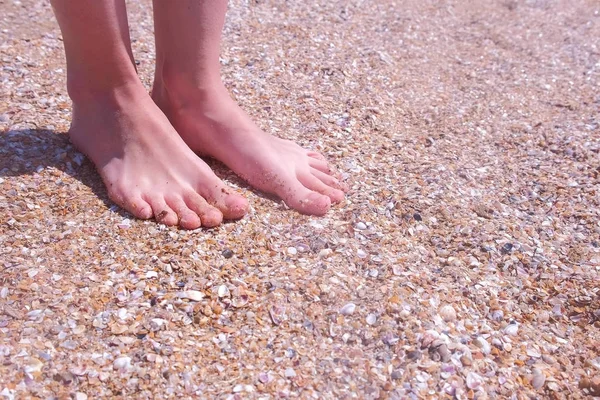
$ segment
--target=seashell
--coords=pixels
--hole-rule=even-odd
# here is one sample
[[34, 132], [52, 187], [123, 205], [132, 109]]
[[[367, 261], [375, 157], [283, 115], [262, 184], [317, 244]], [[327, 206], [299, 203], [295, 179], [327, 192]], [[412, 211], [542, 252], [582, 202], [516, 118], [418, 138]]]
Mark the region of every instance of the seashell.
[[483, 381], [483, 379], [481, 376], [474, 372], [470, 372], [467, 374], [466, 381], [467, 387], [474, 390], [478, 388], [482, 385]]
[[424, 334], [421, 340], [421, 348], [428, 348], [435, 340], [439, 338], [439, 333], [433, 330], [429, 330], [424, 333]]
[[158, 277], [158, 273], [155, 271], [147, 271], [145, 275], [146, 279], [149, 279]]
[[120, 370], [124, 370], [130, 367], [131, 363], [131, 358], [127, 356], [121, 356], [114, 360], [113, 365], [114, 368]]
[[206, 296], [202, 292], [194, 290], [185, 290], [187, 291], [178, 292], [176, 295], [177, 297], [182, 298], [188, 299], [194, 301], [200, 301]]
[[296, 377], [297, 375], [294, 369], [292, 368], [286, 368], [285, 373], [284, 372], [285, 377], [290, 378]]
[[235, 393], [239, 393], [244, 391], [244, 385], [242, 384], [238, 384], [233, 388], [233, 392]]
[[486, 339], [480, 336], [475, 339], [475, 344], [481, 349], [484, 354], [490, 354], [491, 350], [491, 346]]
[[217, 291], [218, 296], [220, 297], [224, 297], [229, 296], [229, 292], [230, 294], [228, 287], [225, 285], [220, 285]]
[[533, 388], [537, 390], [542, 388], [544, 385], [546, 380], [545, 375], [541, 371], [536, 369], [535, 371], [534, 369], [534, 374], [531, 383], [533, 387]]
[[504, 333], [511, 336], [516, 336], [518, 332], [518, 324], [516, 323], [511, 323], [507, 325], [503, 330]]
[[285, 307], [274, 306], [269, 309], [269, 314], [274, 325], [280, 325], [283, 321], [285, 318]]
[[260, 374], [259, 372], [258, 379], [259, 381], [264, 384], [268, 383], [272, 380], [270, 375], [268, 373], [262, 372]]
[[542, 354], [541, 353], [539, 350], [539, 349], [532, 347], [528, 347], [527, 351], [527, 355], [534, 358], [540, 358]]
[[39, 359], [33, 357], [28, 359], [26, 364], [24, 368], [24, 372], [27, 374], [33, 374], [37, 373], [41, 371], [44, 365]]
[[128, 326], [117, 323], [116, 323], [111, 326], [111, 333], [117, 335], [123, 334], [124, 333], [128, 330]]
[[438, 312], [439, 314], [445, 322], [451, 322], [456, 320], [457, 316], [456, 312], [453, 306], [449, 304], [446, 304], [440, 308]]
[[353, 314], [356, 308], [356, 305], [353, 303], [348, 303], [341, 308], [339, 312], [343, 315], [344, 315], [348, 316]]
[[368, 314], [366, 318], [366, 321], [368, 325], [373, 325], [375, 324], [377, 320], [377, 316], [374, 314]]
[[333, 252], [333, 250], [328, 248], [324, 248], [319, 251], [318, 256], [320, 258], [326, 258], [332, 254]]
[[152, 318], [150, 322], [150, 327], [152, 331], [157, 331], [161, 329], [165, 324], [167, 322], [165, 319], [157, 318]]
[[502, 320], [504, 316], [504, 312], [501, 310], [494, 310], [491, 314], [491, 316], [492, 320], [497, 321], [502, 321]]

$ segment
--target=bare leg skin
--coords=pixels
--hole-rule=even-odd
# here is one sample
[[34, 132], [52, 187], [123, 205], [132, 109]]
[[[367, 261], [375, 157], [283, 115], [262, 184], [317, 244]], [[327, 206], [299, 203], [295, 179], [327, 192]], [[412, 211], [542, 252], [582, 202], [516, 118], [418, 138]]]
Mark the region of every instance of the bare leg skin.
[[322, 215], [328, 211], [332, 202], [340, 202], [344, 197], [345, 187], [332, 173], [324, 157], [317, 153], [308, 151], [290, 141], [274, 137], [260, 130], [232, 99], [221, 81], [219, 60], [220, 40], [227, 4], [227, 0], [179, 0], [175, 2], [154, 0], [154, 11], [157, 52], [157, 64], [152, 98], [166, 114], [177, 131], [193, 151], [220, 160], [255, 188], [280, 196], [287, 205], [305, 214]]
[[107, 188], [111, 199], [137, 217], [145, 219], [152, 218], [167, 225], [178, 225], [187, 229], [216, 226], [224, 219], [238, 219], [247, 212], [248, 204], [244, 198], [228, 189], [214, 174], [209, 167], [190, 150], [146, 91], [137, 76], [132, 58], [124, 0], [52, 0], [52, 4], [63, 34], [67, 63], [68, 90], [73, 103], [72, 125], [69, 134], [74, 145], [89, 157], [96, 166]]

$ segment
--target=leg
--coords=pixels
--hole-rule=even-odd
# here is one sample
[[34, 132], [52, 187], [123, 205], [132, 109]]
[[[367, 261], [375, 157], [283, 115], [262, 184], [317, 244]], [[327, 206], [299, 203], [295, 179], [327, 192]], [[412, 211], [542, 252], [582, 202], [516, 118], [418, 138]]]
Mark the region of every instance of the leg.
[[324, 157], [317, 153], [307, 151], [292, 142], [274, 137], [260, 130], [231, 98], [221, 81], [219, 60], [220, 40], [227, 4], [227, 0], [182, 0], [175, 2], [154, 0], [154, 11], [157, 51], [157, 65], [153, 93], [154, 100], [161, 107], [185, 142], [196, 152], [216, 158], [224, 163], [240, 176], [258, 189], [278, 195], [291, 207], [306, 214], [323, 215], [330, 207], [330, 203], [343, 200], [345, 187], [331, 173]]
[[244, 215], [248, 205], [241, 196], [232, 193], [186, 145], [148, 94], [137, 76], [130, 47], [125, 4], [123, 0], [52, 0], [52, 4], [63, 34], [67, 63], [68, 92], [73, 102], [73, 118], [69, 135], [74, 145], [87, 155], [96, 166], [106, 185], [111, 199], [138, 217], [149, 218], [153, 216], [159, 221], [169, 225], [179, 224], [185, 228], [193, 229], [202, 226], [216, 226], [224, 218], [238, 218]]

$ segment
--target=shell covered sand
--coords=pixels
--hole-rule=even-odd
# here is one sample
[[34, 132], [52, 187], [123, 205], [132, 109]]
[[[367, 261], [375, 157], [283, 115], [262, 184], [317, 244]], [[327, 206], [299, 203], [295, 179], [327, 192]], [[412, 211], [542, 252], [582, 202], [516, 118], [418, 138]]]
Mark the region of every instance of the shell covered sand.
[[[324, 152], [338, 166], [352, 189], [346, 201], [323, 218], [304, 217], [253, 191], [215, 162], [217, 173], [248, 196], [253, 208], [247, 218], [215, 229], [188, 232], [135, 220], [111, 204], [92, 165], [71, 147], [64, 134], [70, 120], [61, 37], [47, 1], [2, 0], [0, 8], [0, 398], [324, 398], [478, 398], [589, 398], [600, 395], [600, 4], [592, 0], [460, 1], [231, 1], [225, 32], [222, 59], [224, 78], [233, 95], [265, 130]], [[152, 14], [148, 2], [129, 1], [131, 31], [140, 77], [149, 86], [153, 70]]]

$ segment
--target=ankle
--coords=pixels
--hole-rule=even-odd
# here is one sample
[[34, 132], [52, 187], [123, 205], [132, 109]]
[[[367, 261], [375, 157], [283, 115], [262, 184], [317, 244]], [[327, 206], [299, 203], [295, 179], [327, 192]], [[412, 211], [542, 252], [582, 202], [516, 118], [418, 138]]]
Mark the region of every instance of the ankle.
[[70, 75], [67, 80], [67, 90], [70, 97], [74, 104], [81, 104], [97, 102], [111, 103], [118, 104], [120, 100], [134, 97], [147, 92], [136, 75], [131, 77], [127, 77], [111, 80], [96, 80], [90, 83], [89, 79], [77, 77]]
[[156, 102], [178, 108], [184, 107], [188, 104], [194, 104], [203, 103], [214, 98], [228, 93], [222, 82], [218, 71], [205, 71], [190, 73], [169, 68], [164, 62], [159, 69], [158, 65], [152, 91], [152, 96]]

